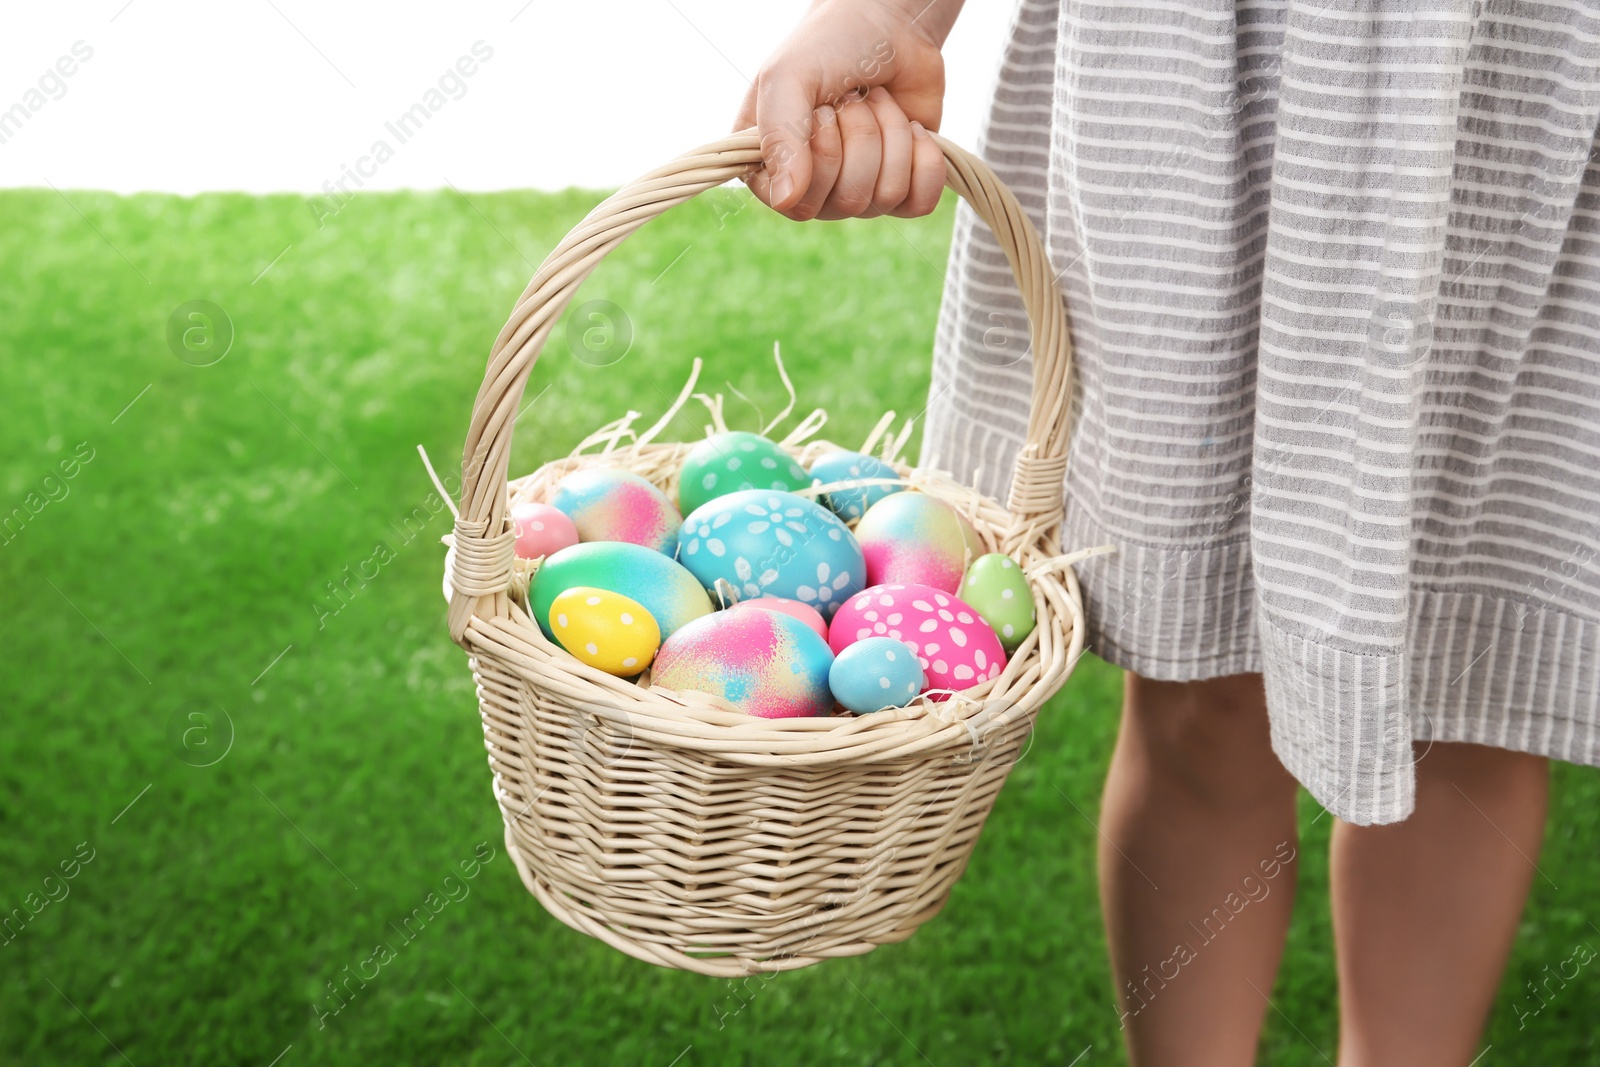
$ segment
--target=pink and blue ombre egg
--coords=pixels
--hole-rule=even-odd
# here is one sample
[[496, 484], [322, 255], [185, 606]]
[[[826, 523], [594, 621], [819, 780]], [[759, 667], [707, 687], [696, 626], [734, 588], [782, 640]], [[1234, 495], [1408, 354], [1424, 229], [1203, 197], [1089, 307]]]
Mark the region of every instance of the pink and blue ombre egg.
[[574, 472], [561, 480], [555, 488], [549, 503], [571, 518], [582, 542], [619, 542], [637, 544], [673, 556], [676, 551], [682, 517], [666, 494], [646, 479], [627, 471], [604, 468], [589, 468]]
[[721, 698], [747, 714], [764, 718], [808, 717], [828, 714], [834, 705], [827, 678], [834, 658], [826, 642], [802, 621], [775, 611], [720, 611], [686, 624], [663, 643], [653, 666], [652, 685], [678, 691], [694, 691]]
[[969, 560], [987, 551], [968, 520], [945, 502], [921, 492], [902, 492], [885, 497], [867, 510], [855, 529], [865, 559], [867, 586], [895, 583], [931, 586], [948, 594], [958, 591]]
[[693, 511], [684, 521], [677, 558], [715, 598], [718, 580], [726, 581], [741, 598], [774, 597], [797, 601], [813, 608], [825, 619], [865, 584], [866, 567], [856, 538], [838, 517], [813, 501], [792, 493], [772, 490], [744, 490], [717, 497]]

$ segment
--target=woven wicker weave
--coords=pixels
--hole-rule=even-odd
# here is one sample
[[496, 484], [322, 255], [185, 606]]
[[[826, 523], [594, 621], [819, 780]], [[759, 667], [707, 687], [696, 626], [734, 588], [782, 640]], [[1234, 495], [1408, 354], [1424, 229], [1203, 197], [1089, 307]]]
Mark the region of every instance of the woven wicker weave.
[[[1017, 466], [1007, 508], [935, 472], [915, 471], [916, 484], [967, 513], [986, 545], [1018, 559], [1029, 579], [1040, 624], [999, 677], [949, 699], [856, 717], [767, 720], [748, 717], [709, 697], [636, 684], [590, 669], [545, 639], [526, 613], [508, 508], [510, 497], [540, 499], [562, 474], [589, 461], [627, 468], [672, 491], [686, 445], [639, 442], [551, 464], [511, 487], [506, 480], [513, 424], [530, 370], [562, 310], [598, 262], [647, 220], [760, 164], [757, 138], [748, 130], [691, 152], [621, 189], [574, 228], [538, 269], [493, 348], [465, 442], [462, 501], [455, 528], [449, 621], [451, 636], [469, 652], [478, 685], [486, 743], [510, 853], [528, 889], [560, 920], [642, 960], [720, 977], [789, 969], [903, 940], [942, 908], [1042, 704], [1064, 683], [1082, 647], [1082, 602], [1070, 558], [1057, 555], [1072, 383], [1065, 314], [1041, 241], [1014, 197], [981, 160], [941, 139], [951, 186], [993, 228], [1013, 267], [1031, 320], [1035, 391], [1028, 445]], [[816, 441], [799, 453], [803, 463], [835, 446]]]

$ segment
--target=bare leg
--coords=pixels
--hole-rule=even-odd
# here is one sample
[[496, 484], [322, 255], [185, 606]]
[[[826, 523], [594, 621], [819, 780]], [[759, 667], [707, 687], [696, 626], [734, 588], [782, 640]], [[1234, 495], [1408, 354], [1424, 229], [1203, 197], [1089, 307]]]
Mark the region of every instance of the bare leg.
[[1271, 751], [1261, 677], [1251, 674], [1191, 683], [1155, 682], [1128, 673], [1122, 724], [1104, 792], [1099, 857], [1101, 898], [1130, 1061], [1136, 1067], [1233, 1067], [1254, 1062], [1258, 1035], [1282, 951], [1294, 896], [1297, 838], [1294, 781]]
[[1412, 1067], [1461, 1067], [1472, 1060], [1512, 946], [1541, 846], [1549, 791], [1546, 759], [1473, 744], [1439, 743], [1417, 763], [1418, 790], [1415, 814], [1400, 824], [1363, 827], [1337, 823], [1333, 834], [1331, 878], [1341, 1002], [1340, 1066], [1367, 1067], [1402, 1063]]

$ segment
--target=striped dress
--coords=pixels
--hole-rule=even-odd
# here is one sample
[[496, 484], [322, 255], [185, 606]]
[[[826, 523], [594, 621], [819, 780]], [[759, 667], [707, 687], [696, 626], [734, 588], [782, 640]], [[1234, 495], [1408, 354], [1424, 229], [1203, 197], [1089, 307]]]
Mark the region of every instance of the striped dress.
[[[1414, 739], [1479, 743], [1588, 764], [1600, 763], [1600, 69], [1600, 0], [1147, 0], [1124, 4], [1027, 0], [1018, 9], [981, 148], [1035, 219], [1060, 274], [1082, 379], [1067, 489], [1066, 546], [1116, 545], [1117, 552], [1082, 565], [1092, 652], [1145, 676], [1172, 681], [1263, 671], [1275, 752], [1322, 805], [1353, 824], [1397, 822], [1415, 806]], [[1026, 320], [1001, 252], [965, 209], [959, 215], [937, 340], [923, 463], [974, 479], [1000, 500], [1024, 431], [1031, 383]]]

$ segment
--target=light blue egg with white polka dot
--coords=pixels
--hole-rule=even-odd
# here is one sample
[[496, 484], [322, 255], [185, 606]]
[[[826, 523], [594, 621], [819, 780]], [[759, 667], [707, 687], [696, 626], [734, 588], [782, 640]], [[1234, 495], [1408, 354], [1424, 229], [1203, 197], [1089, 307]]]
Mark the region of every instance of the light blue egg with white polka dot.
[[848, 645], [836, 657], [829, 671], [829, 686], [836, 701], [854, 713], [860, 714], [909, 705], [915, 699], [925, 685], [925, 677], [915, 653], [901, 641], [888, 637], [869, 637]]
[[[824, 485], [860, 479], [899, 478], [898, 473], [886, 461], [858, 452], [840, 451], [825, 455], [809, 469], [813, 485]], [[821, 499], [832, 510], [847, 521], [859, 520], [867, 509], [888, 495], [902, 491], [904, 485], [867, 485], [840, 489], [824, 494]]]
[[677, 559], [716, 598], [719, 581], [724, 582], [742, 599], [774, 597], [797, 601], [813, 608], [827, 619], [865, 585], [865, 561], [855, 536], [835, 514], [811, 500], [789, 492], [753, 489], [722, 495], [692, 511], [681, 528]]

